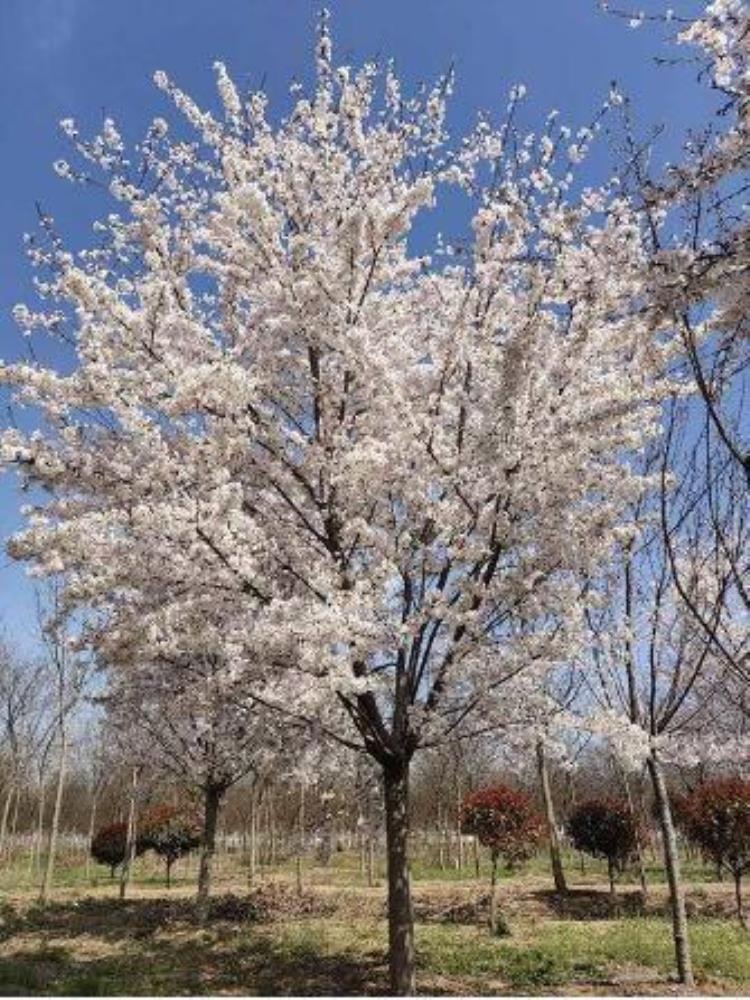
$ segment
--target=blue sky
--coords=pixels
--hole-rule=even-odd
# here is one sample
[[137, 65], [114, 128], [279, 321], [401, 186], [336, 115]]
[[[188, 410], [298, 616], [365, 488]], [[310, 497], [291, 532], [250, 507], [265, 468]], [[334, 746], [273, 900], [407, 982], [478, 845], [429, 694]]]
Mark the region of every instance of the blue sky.
[[[151, 80], [154, 69], [163, 69], [202, 103], [215, 102], [211, 63], [223, 59], [239, 84], [253, 89], [263, 81], [277, 107], [283, 103], [291, 77], [310, 78], [317, 0], [2, 0], [0, 7], [0, 88], [5, 100], [0, 122], [0, 358], [16, 358], [23, 346], [9, 314], [14, 303], [30, 298], [29, 271], [20, 246], [23, 233], [34, 228], [37, 200], [54, 218], [73, 247], [87, 244], [94, 202], [89, 192], [62, 182], [52, 171], [52, 162], [67, 153], [56, 122], [69, 115], [93, 130], [107, 113], [116, 119], [129, 139], [136, 139], [152, 116], [169, 114], [169, 108]], [[658, 67], [653, 57], [675, 55], [658, 29], [630, 30], [623, 21], [598, 13], [594, 0], [329, 0], [337, 58], [352, 65], [373, 56], [394, 57], [406, 82], [433, 79], [453, 63], [458, 73], [450, 120], [460, 129], [481, 109], [503, 109], [509, 87], [520, 81], [530, 89], [525, 122], [535, 128], [553, 107], [572, 125], [587, 125], [614, 78], [632, 98], [641, 125], [665, 125], [659, 151], [660, 159], [675, 157], [688, 126], [702, 122], [711, 98], [697, 82], [695, 65]], [[0, 556], [0, 617], [10, 635], [26, 648], [34, 647], [34, 594], [22, 568]], [[19, 494], [10, 475], [0, 477], [0, 537], [3, 542], [19, 524]], [[694, 12], [695, 0], [672, 2], [677, 11]], [[1, 399], [0, 421], [5, 420], [5, 398]]]

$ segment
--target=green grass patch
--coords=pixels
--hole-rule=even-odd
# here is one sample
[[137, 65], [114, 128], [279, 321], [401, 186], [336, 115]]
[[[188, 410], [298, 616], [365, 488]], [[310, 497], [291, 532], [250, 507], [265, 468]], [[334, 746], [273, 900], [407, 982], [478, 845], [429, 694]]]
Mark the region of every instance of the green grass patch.
[[[421, 966], [430, 971], [479, 981], [488, 978], [502, 980], [518, 991], [533, 990], [580, 981], [601, 982], [615, 974], [618, 968], [636, 966], [652, 969], [655, 975], [664, 976], [672, 972], [674, 965], [673, 943], [668, 922], [648, 917], [621, 920], [588, 922], [556, 921], [530, 928], [519, 927], [514, 938], [499, 942], [480, 929], [468, 927], [432, 926], [420, 927], [418, 935], [418, 952]], [[691, 923], [691, 938], [696, 975], [703, 980], [714, 977], [745, 987], [750, 986], [750, 936], [740, 928], [723, 921], [705, 920]]]

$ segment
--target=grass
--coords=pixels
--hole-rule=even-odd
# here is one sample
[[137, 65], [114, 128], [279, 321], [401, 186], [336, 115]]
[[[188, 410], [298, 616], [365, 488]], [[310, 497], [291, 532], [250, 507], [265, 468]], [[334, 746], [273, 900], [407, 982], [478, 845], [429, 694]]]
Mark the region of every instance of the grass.
[[[476, 992], [481, 992], [482, 981], [488, 977], [504, 981], [514, 989], [523, 991], [579, 983], [607, 983], [617, 978], [618, 971], [631, 967], [647, 970], [643, 978], [666, 979], [674, 966], [670, 927], [663, 921], [647, 917], [590, 924], [568, 921], [549, 922], [501, 943], [473, 928], [430, 927], [421, 929], [419, 935], [419, 954], [425, 967], [434, 971], [465, 978]], [[733, 987], [750, 989], [750, 940], [746, 932], [723, 921], [707, 920], [692, 923], [691, 934], [696, 975], [699, 981], [722, 980]]]
[[[185, 864], [169, 895], [164, 888], [159, 867], [140, 861], [127, 903], [121, 904], [106, 868], [95, 868], [88, 881], [82, 864], [60, 869], [56, 878], [57, 902], [45, 909], [34, 905], [36, 883], [13, 884], [13, 870], [5, 870], [2, 885], [11, 888], [10, 901], [0, 911], [0, 995], [118, 995], [233, 994], [260, 995], [383, 994], [387, 988], [385, 890], [382, 869], [376, 889], [366, 888], [356, 853], [338, 852], [325, 869], [307, 861], [303, 877], [313, 893], [336, 904], [324, 911], [262, 923], [218, 921], [202, 929], [170, 902], [193, 894], [193, 870]], [[583, 877], [568, 857], [570, 883], [577, 887], [561, 911], [551, 891], [543, 856], [521, 872], [503, 874], [500, 902], [514, 932], [510, 938], [492, 939], [471, 906], [485, 891], [486, 870], [476, 880], [472, 868], [459, 872], [424, 863], [415, 865], [415, 897], [419, 919], [416, 938], [420, 991], [434, 994], [663, 993], [674, 965], [669, 920], [658, 914], [665, 901], [665, 887], [656, 883], [648, 914], [613, 918], [604, 880], [590, 861]], [[750, 993], [750, 937], [728, 917], [716, 916], [716, 901], [731, 912], [731, 887], [726, 884], [698, 886], [691, 894], [693, 907], [707, 915], [691, 921], [691, 939], [698, 985], [713, 992]], [[247, 873], [237, 858], [224, 859], [217, 878], [217, 892], [247, 892]], [[293, 864], [265, 870], [260, 879], [294, 883]], [[639, 913], [634, 887], [623, 886], [621, 913]], [[456, 905], [471, 907], [458, 924], [446, 922]]]

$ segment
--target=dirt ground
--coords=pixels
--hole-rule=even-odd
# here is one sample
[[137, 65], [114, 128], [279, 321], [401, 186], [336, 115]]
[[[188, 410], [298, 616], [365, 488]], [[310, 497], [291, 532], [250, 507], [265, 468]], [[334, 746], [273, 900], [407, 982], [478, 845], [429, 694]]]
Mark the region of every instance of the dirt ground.
[[[29, 890], [6, 893], [0, 932], [0, 994], [7, 995], [197, 995], [372, 995], [387, 992], [385, 887], [357, 884], [356, 874], [314, 869], [305, 872], [305, 890], [299, 896], [290, 873], [266, 873], [251, 887], [235, 876], [220, 876], [208, 921], [199, 924], [192, 902], [192, 886], [185, 881], [168, 891], [156, 883], [132, 885], [126, 901], [117, 900], [117, 885], [99, 877], [93, 885], [60, 887], [51, 906], [39, 908]], [[486, 887], [478, 880], [421, 880], [414, 887], [420, 993], [435, 995], [475, 994], [660, 995], [684, 993], [671, 977], [672, 961], [665, 886], [655, 885], [645, 902], [633, 887], [623, 888], [614, 904], [603, 883], [579, 880], [565, 899], [558, 899], [543, 876], [523, 875], [504, 880], [500, 893], [501, 907], [513, 932], [509, 938], [491, 938], [486, 929]], [[725, 883], [692, 886], [689, 901], [699, 995], [750, 995], [750, 936], [733, 922], [731, 890]]]

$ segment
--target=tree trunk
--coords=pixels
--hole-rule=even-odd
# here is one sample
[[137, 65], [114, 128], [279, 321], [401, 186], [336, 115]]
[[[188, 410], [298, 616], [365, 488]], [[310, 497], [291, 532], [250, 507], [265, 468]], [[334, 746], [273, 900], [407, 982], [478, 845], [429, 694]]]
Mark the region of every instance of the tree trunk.
[[616, 894], [614, 874], [614, 865], [611, 859], [607, 858], [607, 865], [610, 893], [610, 897], [613, 904], [616, 899]]
[[14, 841], [17, 833], [19, 813], [20, 803], [20, 789], [18, 789], [15, 798], [12, 821], [10, 826], [11, 842]]
[[738, 870], [733, 872], [735, 889], [736, 911], [739, 922], [744, 929], [748, 929], [748, 924], [744, 912], [741, 883], [742, 873]]
[[251, 792], [250, 805], [250, 815], [249, 822], [250, 826], [249, 835], [248, 884], [253, 885], [255, 880], [257, 867], [257, 789], [254, 782]]
[[304, 783], [300, 783], [297, 823], [297, 831], [296, 870], [296, 885], [298, 894], [302, 894], [302, 857], [304, 848], [305, 812], [305, 788]]
[[615, 766], [619, 773], [624, 790], [629, 814], [632, 820], [635, 832], [636, 854], [636, 863], [642, 895], [645, 901], [648, 897], [648, 886], [646, 876], [644, 858], [644, 852], [641, 831], [641, 826], [635, 805], [630, 782], [624, 768], [615, 760]]
[[658, 810], [663, 844], [665, 866], [669, 885], [675, 952], [679, 981], [691, 988], [694, 984], [684, 895], [681, 882], [679, 857], [677, 843], [668, 794], [660, 764], [653, 751], [647, 762]]
[[489, 927], [491, 936], [496, 936], [498, 928], [497, 915], [497, 876], [498, 860], [497, 855], [493, 852], [491, 858], [491, 875], [489, 905]]
[[396, 761], [387, 763], [383, 768], [385, 804], [388, 880], [388, 909], [390, 985], [391, 994], [397, 996], [413, 996], [416, 990], [415, 977], [414, 928], [408, 859], [408, 795], [409, 761]]
[[550, 783], [546, 756], [542, 739], [537, 742], [536, 751], [538, 771], [545, 811], [549, 837], [549, 845], [551, 864], [555, 888], [558, 894], [563, 895], [567, 893], [567, 886], [562, 861], [554, 805]]
[[43, 780], [40, 781], [36, 823], [32, 845], [29, 868], [29, 874], [31, 878], [39, 872], [40, 866], [44, 827], [44, 820], [46, 801], [46, 786]]
[[121, 901], [125, 899], [136, 851], [136, 834], [135, 822], [136, 798], [138, 779], [138, 766], [132, 769], [131, 787], [128, 812], [125, 854], [121, 868], [119, 890], [119, 897]]
[[438, 864], [440, 869], [444, 871], [445, 865], [445, 849], [443, 827], [442, 817], [440, 804], [438, 803], [437, 821], [438, 837]]
[[8, 822], [13, 795], [15, 789], [15, 785], [13, 780], [8, 784], [2, 815], [2, 820], [0, 823], [0, 857], [4, 857], [7, 844], [7, 836]]
[[375, 876], [374, 837], [372, 831], [368, 832], [367, 849], [367, 871], [368, 887], [372, 888], [375, 884]]
[[205, 919], [207, 915], [212, 876], [212, 865], [216, 847], [216, 834], [219, 811], [223, 792], [218, 786], [210, 785], [205, 788], [204, 803], [204, 822], [197, 891], [198, 910], [201, 919]]
[[63, 794], [66, 771], [68, 743], [67, 727], [62, 724], [60, 732], [61, 739], [60, 746], [60, 754], [53, 811], [47, 847], [44, 876], [40, 891], [39, 902], [44, 905], [48, 902], [52, 884]]
[[475, 873], [475, 876], [478, 880], [480, 876], [480, 863], [478, 839], [475, 835], [472, 839], [472, 849]]
[[171, 871], [174, 859], [170, 857], [167, 857], [166, 862], [166, 888], [171, 890]]
[[269, 788], [268, 801], [270, 845], [270, 855], [269, 859], [270, 865], [275, 867], [277, 860], [277, 836], [275, 806], [275, 797], [272, 788]]
[[456, 793], [456, 827], [457, 849], [457, 867], [459, 871], [463, 870], [465, 862], [464, 849], [462, 834], [461, 823], [462, 792], [460, 780], [461, 779], [457, 778]]
[[92, 796], [92, 800], [88, 828], [88, 835], [85, 866], [85, 877], [89, 880], [91, 865], [91, 845], [93, 841], [95, 830], [96, 815], [98, 802], [98, 796], [95, 791]]

